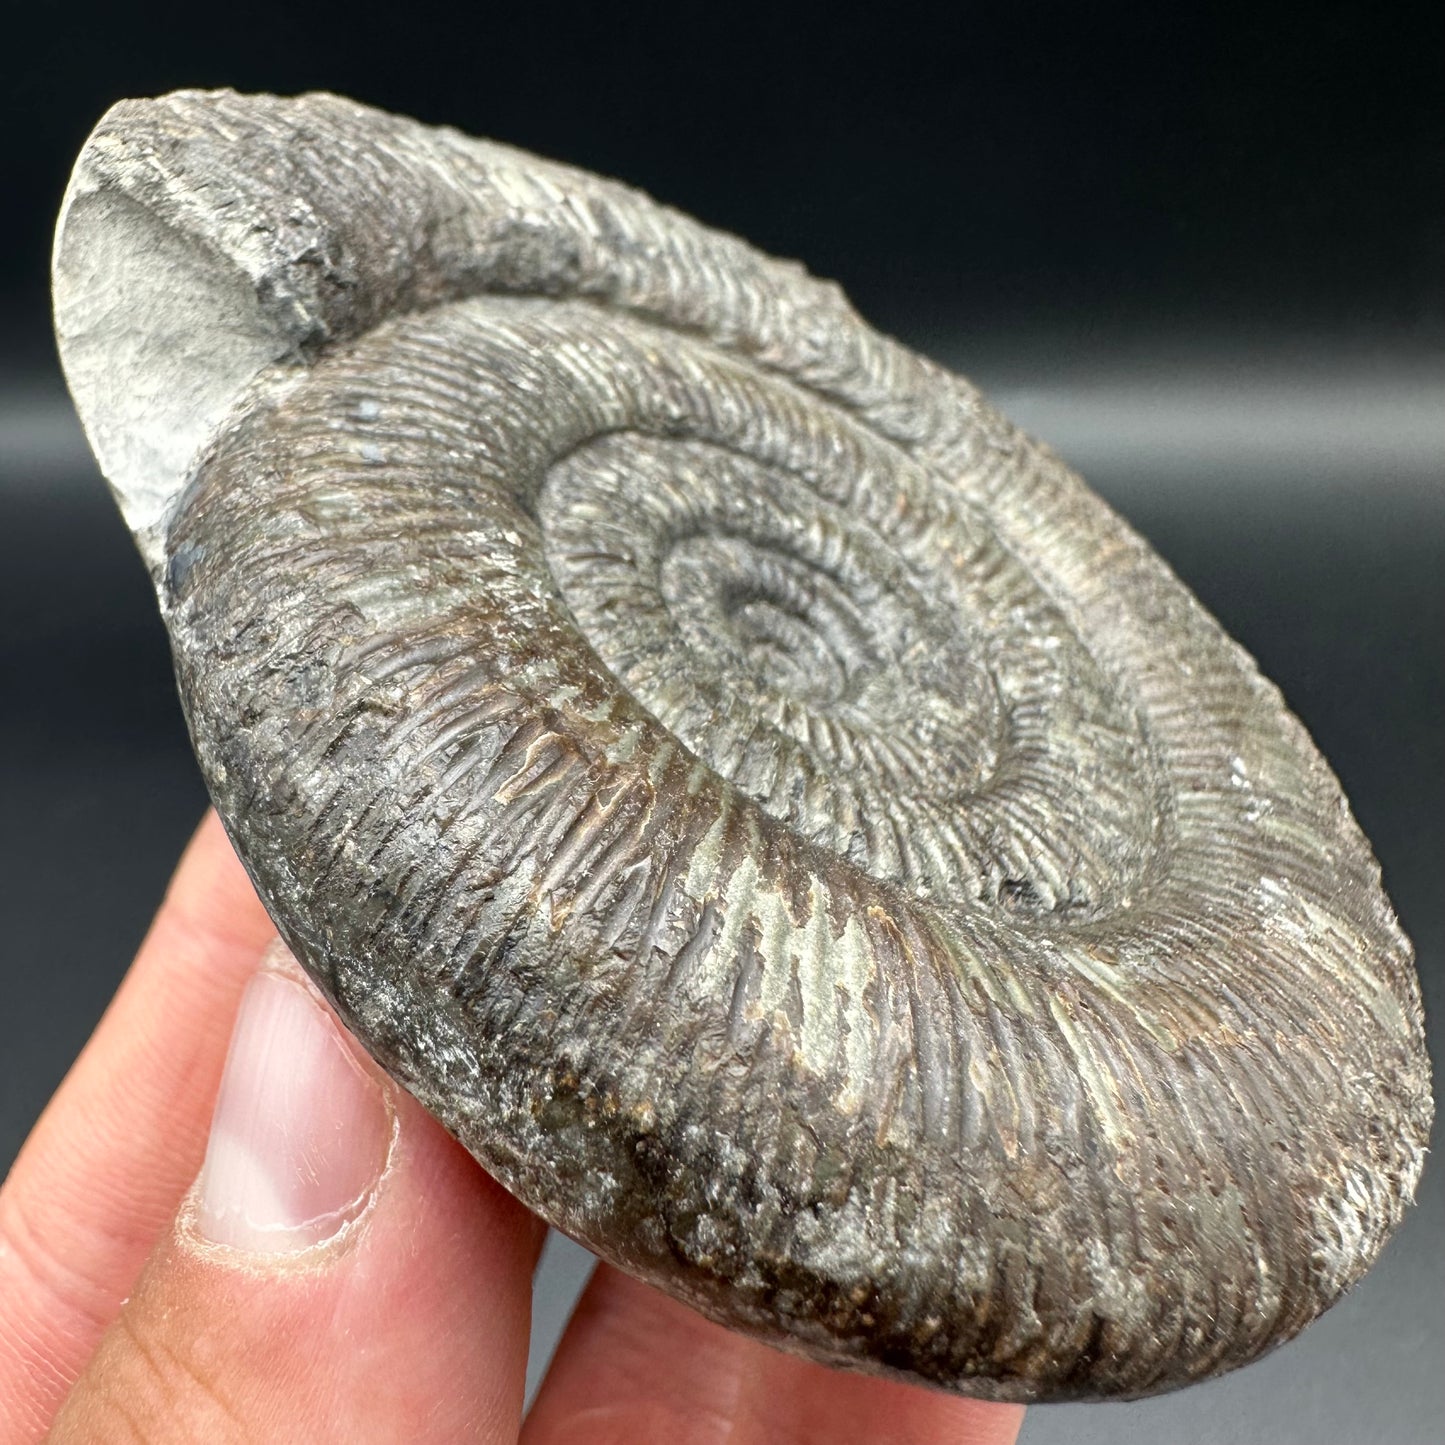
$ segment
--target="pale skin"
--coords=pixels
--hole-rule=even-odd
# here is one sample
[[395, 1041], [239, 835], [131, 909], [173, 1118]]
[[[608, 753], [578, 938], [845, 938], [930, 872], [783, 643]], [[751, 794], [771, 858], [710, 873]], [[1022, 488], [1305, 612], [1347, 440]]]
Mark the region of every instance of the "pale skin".
[[592, 1278], [530, 1413], [522, 1412], [532, 1275], [546, 1229], [487, 1176], [411, 1099], [368, 1065], [328, 1013], [321, 1024], [379, 1092], [389, 1131], [381, 1169], [356, 1216], [325, 1241], [277, 1255], [218, 1244], [197, 1225], [197, 1181], [237, 1010], [276, 935], [214, 816], [208, 816], [187, 850], [156, 920], [116, 998], [29, 1138], [0, 1193], [0, 1445], [31, 1441], [258, 1442], [455, 1442], [612, 1445], [849, 1445], [1006, 1445], [1016, 1439], [1023, 1411], [824, 1369], [732, 1334], [603, 1265]]

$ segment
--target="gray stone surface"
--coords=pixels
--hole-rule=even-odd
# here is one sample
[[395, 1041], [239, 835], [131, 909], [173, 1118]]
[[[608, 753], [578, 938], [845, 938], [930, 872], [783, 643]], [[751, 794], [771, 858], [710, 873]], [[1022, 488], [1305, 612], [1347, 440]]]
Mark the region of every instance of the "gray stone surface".
[[62, 355], [81, 416], [156, 579], [194, 741], [211, 792], [279, 927], [367, 1045], [518, 1195], [566, 1232], [715, 1317], [819, 1358], [1004, 1399], [1151, 1393], [1241, 1364], [1308, 1323], [1369, 1265], [1414, 1187], [1431, 1110], [1411, 956], [1336, 782], [1277, 694], [1150, 551], [1047, 450], [1012, 428], [965, 382], [866, 329], [835, 290], [609, 182], [340, 101], [185, 94], [112, 110], [82, 154], [57, 237], [56, 300]]

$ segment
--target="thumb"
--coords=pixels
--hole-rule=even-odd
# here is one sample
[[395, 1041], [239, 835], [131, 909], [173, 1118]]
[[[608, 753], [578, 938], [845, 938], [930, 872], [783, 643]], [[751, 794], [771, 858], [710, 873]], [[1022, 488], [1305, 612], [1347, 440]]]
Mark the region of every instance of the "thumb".
[[288, 956], [278, 951], [249, 984], [238, 1012], [201, 1175], [52, 1427], [58, 1442], [140, 1438], [149, 1441], [514, 1441], [519, 1427], [527, 1346], [531, 1271], [543, 1232], [537, 1222], [479, 1170], [432, 1119], [365, 1060]]

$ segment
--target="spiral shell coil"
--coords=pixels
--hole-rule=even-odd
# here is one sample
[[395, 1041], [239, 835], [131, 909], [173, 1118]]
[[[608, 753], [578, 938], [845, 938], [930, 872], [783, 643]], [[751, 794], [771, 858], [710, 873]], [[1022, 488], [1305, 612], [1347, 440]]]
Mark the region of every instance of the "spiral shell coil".
[[1149, 1394], [1232, 1368], [1296, 1333], [1364, 1272], [1411, 1198], [1429, 1123], [1429, 1083], [1411, 955], [1338, 784], [1278, 694], [1146, 545], [1049, 451], [1011, 426], [966, 382], [865, 327], [837, 290], [607, 180], [340, 100], [184, 93], [115, 107], [82, 153], [57, 239], [57, 326], [76, 403], [156, 578], [195, 748], [220, 813], [282, 933], [364, 1043], [512, 1191], [556, 1226], [715, 1318], [821, 1360], [1003, 1400]]

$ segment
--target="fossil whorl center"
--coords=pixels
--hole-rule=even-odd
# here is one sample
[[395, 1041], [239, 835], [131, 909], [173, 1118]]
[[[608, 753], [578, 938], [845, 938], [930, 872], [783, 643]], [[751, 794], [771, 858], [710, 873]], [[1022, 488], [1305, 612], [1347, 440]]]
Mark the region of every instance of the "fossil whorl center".
[[1007, 424], [967, 383], [866, 328], [835, 289], [605, 180], [341, 100], [184, 93], [111, 110], [82, 152], [56, 239], [56, 327], [78, 409], [156, 580], [194, 743], [215, 801], [277, 925], [365, 1043], [517, 1196], [601, 1254], [724, 1322], [824, 1360], [1005, 1400], [1151, 1393], [1241, 1365], [1305, 1325], [1369, 1266], [1414, 1190], [1429, 1122], [1428, 1074], [1411, 956], [1337, 783], [1276, 692], [1145, 545], [1051, 454]]

